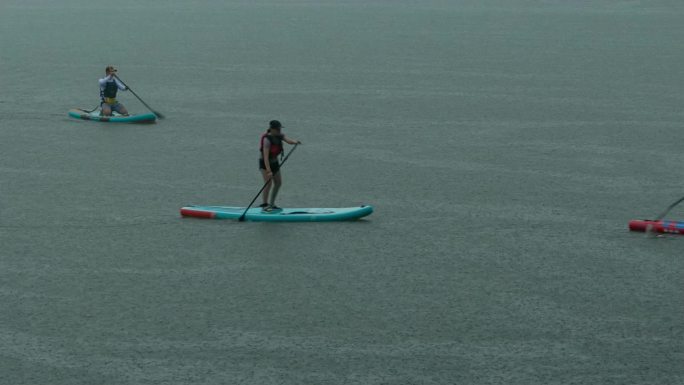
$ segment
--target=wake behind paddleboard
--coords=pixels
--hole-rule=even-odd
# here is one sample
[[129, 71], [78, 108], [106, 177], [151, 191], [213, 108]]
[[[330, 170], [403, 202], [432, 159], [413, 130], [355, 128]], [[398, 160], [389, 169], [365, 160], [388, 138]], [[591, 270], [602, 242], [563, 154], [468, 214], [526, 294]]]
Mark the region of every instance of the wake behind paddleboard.
[[659, 233], [663, 233], [684, 234], [684, 221], [678, 221], [660, 220], [656, 221], [652, 220], [631, 220], [628, 225], [630, 231], [643, 232], [651, 231]]
[[115, 113], [111, 116], [101, 116], [99, 108], [94, 111], [88, 111], [80, 109], [72, 109], [68, 111], [68, 115], [73, 118], [101, 122], [124, 123], [154, 123], [156, 120], [156, 115], [152, 113], [147, 113], [127, 116], [121, 115]]
[[[250, 208], [245, 215], [245, 220], [256, 221], [279, 222], [334, 221], [341, 221], [358, 219], [370, 215], [373, 211], [372, 206], [364, 206], [344, 208], [286, 208], [270, 212], [265, 212], [260, 208]], [[192, 217], [214, 219], [239, 219], [246, 209], [244, 207], [208, 206], [187, 206], [180, 209], [181, 215], [185, 217]]]

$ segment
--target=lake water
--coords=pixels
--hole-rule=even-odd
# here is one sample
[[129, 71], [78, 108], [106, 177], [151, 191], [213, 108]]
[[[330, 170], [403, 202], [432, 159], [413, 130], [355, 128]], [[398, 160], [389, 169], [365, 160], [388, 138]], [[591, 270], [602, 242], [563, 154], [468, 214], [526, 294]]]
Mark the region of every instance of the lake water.
[[[446, 0], [180, 1], [1, 0], [0, 17], [0, 384], [220, 384], [671, 384], [684, 382], [684, 242], [676, 236], [654, 237], [626, 231], [629, 219], [653, 217], [684, 194], [684, 170], [681, 166], [684, 68], [684, 5], [677, 1]], [[304, 142], [284, 165], [280, 207], [344, 207], [371, 203], [376, 212], [359, 222], [279, 224], [182, 219], [178, 208], [187, 204], [247, 205], [262, 185], [257, 168], [258, 138], [272, 118], [283, 122], [286, 135]], [[110, 63], [142, 99], [167, 117], [153, 125], [112, 125], [67, 118], [70, 107], [93, 108], [98, 104], [97, 81]], [[147, 111], [130, 92], [118, 97], [134, 114]], [[684, 207], [676, 207], [670, 217], [684, 220]]]

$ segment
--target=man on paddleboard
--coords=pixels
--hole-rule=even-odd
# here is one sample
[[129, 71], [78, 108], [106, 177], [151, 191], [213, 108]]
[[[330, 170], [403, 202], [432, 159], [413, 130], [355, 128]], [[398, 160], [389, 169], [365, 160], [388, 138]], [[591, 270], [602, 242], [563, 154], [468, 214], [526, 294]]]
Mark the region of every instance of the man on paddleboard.
[[117, 101], [116, 96], [118, 90], [126, 91], [127, 87], [120, 82], [116, 77], [117, 71], [113, 66], [106, 66], [106, 77], [99, 79], [101, 103], [101, 113], [105, 116], [111, 116], [113, 110], [124, 116], [128, 116], [128, 111], [122, 104]]
[[[283, 142], [287, 143], [291, 145], [298, 144], [302, 142], [287, 137], [281, 132], [282, 124], [277, 120], [272, 120], [269, 124], [269, 128], [266, 133], [262, 134], [260, 140], [260, 152], [259, 167], [266, 184], [262, 194], [262, 200], [263, 202], [260, 206], [263, 211], [269, 212], [281, 209], [275, 205], [275, 200], [279, 189], [282, 183], [282, 178], [279, 172], [280, 164], [278, 160], [278, 156], [283, 154]], [[269, 202], [269, 193], [271, 193], [270, 198]]]

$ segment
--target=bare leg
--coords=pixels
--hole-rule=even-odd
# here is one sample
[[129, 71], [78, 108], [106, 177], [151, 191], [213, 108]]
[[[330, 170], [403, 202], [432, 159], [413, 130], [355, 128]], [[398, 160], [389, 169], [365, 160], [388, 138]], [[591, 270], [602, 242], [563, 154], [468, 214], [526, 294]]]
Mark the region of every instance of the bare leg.
[[267, 171], [264, 169], [260, 169], [263, 179], [265, 183], [268, 182], [262, 193], [262, 200], [265, 205], [268, 204], [268, 199], [272, 184], [273, 184], [269, 179], [267, 175]]
[[127, 109], [123, 105], [119, 103], [117, 106], [118, 106], [117, 111], [119, 113], [122, 115], [127, 116], [129, 115]]
[[272, 191], [270, 204], [272, 205], [270, 206], [275, 206], [275, 201], [279, 190], [282, 183], [282, 179], [279, 171], [273, 178], [274, 184]]
[[112, 111], [110, 106], [106, 103], [102, 103], [101, 107], [101, 111], [103, 116], [110, 116], [112, 115]]

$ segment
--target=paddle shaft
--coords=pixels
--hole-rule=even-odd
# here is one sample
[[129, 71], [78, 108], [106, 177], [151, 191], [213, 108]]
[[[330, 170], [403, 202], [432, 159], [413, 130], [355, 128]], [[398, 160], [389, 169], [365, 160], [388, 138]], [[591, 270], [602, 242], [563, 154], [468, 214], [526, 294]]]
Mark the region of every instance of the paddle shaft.
[[684, 201], [684, 197], [680, 198], [680, 199], [673, 203], [664, 211], [654, 219], [654, 221], [658, 221], [663, 219], [672, 209], [680, 203]]
[[126, 88], [129, 91], [144, 105], [160, 119], [163, 119], [164, 117], [162, 114], [158, 112], [153, 109], [145, 102], [125, 83], [116, 75], [112, 75], [123, 84]]
[[274, 176], [278, 173], [280, 169], [285, 163], [289, 157], [294, 151], [297, 148], [298, 144], [297, 142], [292, 149], [283, 159], [279, 166], [279, 170], [275, 173], [267, 180], [259, 191], [254, 198], [247, 207], [243, 213], [238, 220], [241, 222], [245, 220], [245, 216], [247, 212], [258, 198], [259, 196], [270, 182], [271, 182]]

